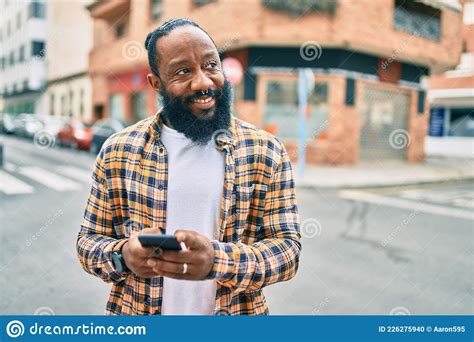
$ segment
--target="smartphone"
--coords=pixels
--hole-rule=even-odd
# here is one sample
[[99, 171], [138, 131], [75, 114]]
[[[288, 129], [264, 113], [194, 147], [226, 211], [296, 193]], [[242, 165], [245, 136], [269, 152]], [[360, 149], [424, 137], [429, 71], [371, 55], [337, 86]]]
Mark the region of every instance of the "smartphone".
[[164, 250], [171, 250], [178, 251], [187, 249], [183, 243], [179, 243], [174, 235], [158, 234], [139, 234], [138, 238], [140, 242], [143, 247], [159, 247]]

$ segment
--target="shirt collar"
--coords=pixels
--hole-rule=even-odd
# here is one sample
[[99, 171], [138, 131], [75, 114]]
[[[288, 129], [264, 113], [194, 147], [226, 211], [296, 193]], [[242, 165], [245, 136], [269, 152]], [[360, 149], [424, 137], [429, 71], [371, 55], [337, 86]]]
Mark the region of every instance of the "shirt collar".
[[[215, 137], [217, 148], [220, 151], [234, 148], [236, 144], [236, 120], [233, 114], [231, 114], [231, 124], [229, 129], [225, 129], [217, 131]], [[156, 140], [160, 140], [162, 131], [163, 121], [160, 111], [157, 111], [153, 120], [150, 133]]]

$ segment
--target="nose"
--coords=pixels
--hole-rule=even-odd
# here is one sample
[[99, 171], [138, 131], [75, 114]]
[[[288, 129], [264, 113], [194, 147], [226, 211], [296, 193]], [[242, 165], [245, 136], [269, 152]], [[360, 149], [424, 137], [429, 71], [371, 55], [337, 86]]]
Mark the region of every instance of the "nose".
[[212, 87], [213, 83], [213, 81], [201, 70], [199, 70], [197, 74], [193, 77], [193, 79], [191, 83], [191, 90], [194, 92], [203, 91], [208, 89]]

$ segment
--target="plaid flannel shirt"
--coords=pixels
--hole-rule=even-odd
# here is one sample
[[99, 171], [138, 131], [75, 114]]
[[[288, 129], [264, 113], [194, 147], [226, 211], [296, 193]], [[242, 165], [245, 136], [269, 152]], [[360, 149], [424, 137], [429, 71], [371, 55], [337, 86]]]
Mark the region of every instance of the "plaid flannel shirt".
[[[212, 243], [214, 250], [214, 265], [207, 278], [217, 281], [214, 314], [231, 315], [263, 315], [270, 314], [262, 290], [264, 286], [291, 279], [297, 272], [301, 247], [297, 206], [291, 164], [284, 146], [273, 136], [232, 116], [231, 126], [226, 134], [217, 135], [216, 147], [225, 153], [224, 191], [221, 202], [220, 215], [220, 226]], [[142, 278], [131, 272], [118, 273], [112, 263], [111, 256], [114, 251], [119, 251], [132, 233], [147, 227], [158, 227], [165, 234], [168, 165], [166, 150], [160, 139], [162, 120], [158, 113], [114, 135], [107, 140], [97, 157], [92, 177], [93, 181], [77, 241], [77, 254], [84, 270], [113, 284], [106, 308], [106, 315], [150, 315], [161, 314], [163, 277]]]

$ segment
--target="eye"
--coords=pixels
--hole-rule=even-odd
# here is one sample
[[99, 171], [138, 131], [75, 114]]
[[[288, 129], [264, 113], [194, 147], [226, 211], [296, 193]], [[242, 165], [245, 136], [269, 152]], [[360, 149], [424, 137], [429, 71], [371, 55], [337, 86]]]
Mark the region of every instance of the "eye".
[[218, 64], [216, 62], [212, 61], [210, 63], [209, 61], [206, 65], [206, 67], [212, 70], [216, 69], [218, 66]]
[[179, 69], [176, 73], [178, 75], [184, 75], [188, 73], [189, 73], [189, 69], [187, 68], [181, 68], [183, 69]]

